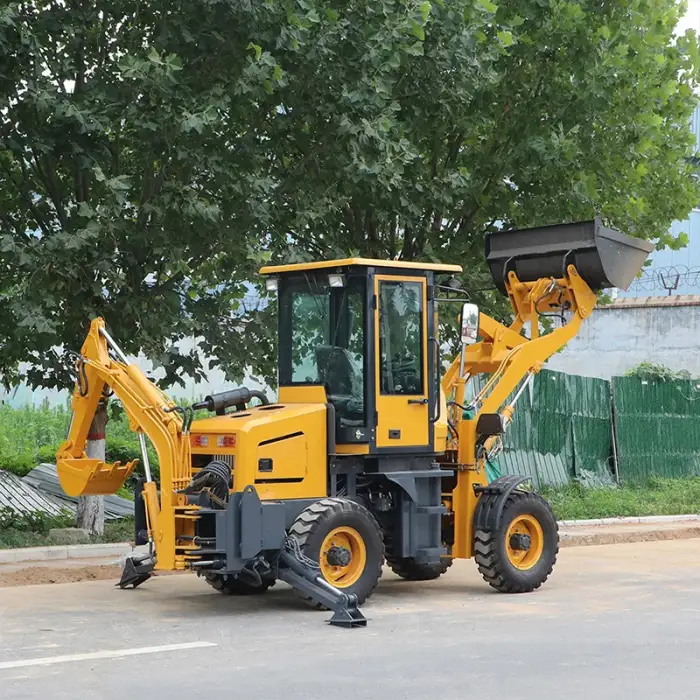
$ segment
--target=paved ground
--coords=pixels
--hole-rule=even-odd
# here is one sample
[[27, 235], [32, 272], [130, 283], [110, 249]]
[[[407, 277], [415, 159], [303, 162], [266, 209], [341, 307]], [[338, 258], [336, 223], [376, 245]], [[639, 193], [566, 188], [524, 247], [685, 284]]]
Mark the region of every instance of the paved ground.
[[[357, 700], [503, 698], [510, 700], [594, 700], [696, 698], [700, 689], [700, 539], [564, 549], [552, 580], [540, 592], [522, 596], [495, 595], [479, 579], [471, 562], [459, 562], [437, 583], [409, 584], [387, 575], [365, 612], [371, 619], [367, 629], [343, 630], [324, 625], [329, 613], [301, 610], [288, 588], [281, 584], [261, 598], [230, 599], [213, 592], [201, 581], [189, 575], [160, 577], [136, 591], [118, 591], [107, 581], [0, 589], [0, 696], [3, 700], [64, 699], [124, 700], [128, 698], [243, 698], [247, 700], [352, 698]], [[135, 651], [142, 648], [205, 643], [212, 646]], [[58, 657], [93, 653], [100, 656], [65, 660]], [[113, 650], [135, 654], [114, 659]], [[27, 666], [25, 661], [40, 658], [40, 665]]]

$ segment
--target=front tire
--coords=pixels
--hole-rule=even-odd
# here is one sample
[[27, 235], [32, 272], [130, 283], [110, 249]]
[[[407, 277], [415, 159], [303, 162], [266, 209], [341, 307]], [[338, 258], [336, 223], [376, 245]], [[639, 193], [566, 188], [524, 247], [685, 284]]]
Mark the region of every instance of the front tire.
[[535, 591], [548, 579], [556, 562], [559, 546], [558, 524], [548, 502], [536, 493], [515, 490], [507, 497], [499, 526], [493, 531], [477, 530], [475, 534], [475, 558], [478, 568], [484, 579], [492, 587], [500, 592], [511, 593], [521, 593]]
[[[338, 498], [325, 498], [306, 508], [297, 518], [290, 529], [289, 535], [297, 539], [302, 553], [319, 564], [321, 573], [326, 581], [347, 594], [354, 594], [360, 606], [372, 595], [378, 584], [384, 561], [384, 545], [381, 530], [375, 518], [366, 508], [351, 500]], [[307, 596], [297, 592], [300, 597], [314, 607], [323, 608]]]

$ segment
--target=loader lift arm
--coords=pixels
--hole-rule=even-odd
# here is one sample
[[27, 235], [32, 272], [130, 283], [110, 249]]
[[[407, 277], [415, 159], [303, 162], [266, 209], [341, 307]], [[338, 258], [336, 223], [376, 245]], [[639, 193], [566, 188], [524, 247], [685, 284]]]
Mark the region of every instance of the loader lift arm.
[[[478, 313], [478, 334], [472, 331], [459, 356], [443, 376], [441, 388], [448, 400], [452, 435], [448, 445], [457, 469], [457, 484], [451, 495], [454, 518], [453, 557], [472, 557], [475, 552], [475, 520], [479, 520], [478, 501], [489, 485], [484, 462], [502, 445], [500, 435], [513, 416], [516, 402], [529, 381], [549, 357], [562, 348], [579, 332], [582, 323], [592, 312], [597, 301], [596, 292], [611, 287], [627, 289], [654, 245], [605, 227], [600, 219], [491, 234], [486, 238], [486, 258], [495, 286], [509, 298], [515, 317], [509, 327]], [[500, 499], [503, 504], [516, 484], [509, 476], [490, 486], [491, 501]], [[466, 408], [465, 397], [467, 381], [479, 374], [489, 375], [488, 381]], [[540, 335], [540, 319], [545, 316], [559, 316], [563, 323], [548, 334]], [[493, 510], [495, 520], [487, 524], [492, 530], [498, 527], [500, 507]], [[521, 334], [526, 325], [530, 327], [529, 339]], [[509, 396], [513, 396], [510, 405], [504, 406]]]
[[[505, 285], [514, 313], [514, 320], [508, 327], [483, 314], [479, 314], [479, 332], [482, 339], [473, 345], [463, 348], [463, 354], [455, 359], [443, 377], [442, 390], [450, 400], [451, 421], [456, 431], [452, 445], [456, 452], [459, 468], [457, 485], [453, 493], [455, 518], [453, 556], [468, 557], [473, 555], [473, 519], [468, 515], [475, 512], [479, 489], [487, 485], [485, 462], [486, 456], [500, 438], [496, 434], [480, 444], [476, 426], [481, 416], [500, 413], [504, 426], [512, 419], [515, 401], [504, 407], [508, 397], [538, 371], [549, 357], [567, 344], [578, 332], [583, 321], [591, 314], [596, 302], [596, 295], [581, 277], [573, 264], [566, 268], [567, 277], [557, 278], [541, 278], [533, 282], [521, 282], [514, 271], [509, 271]], [[490, 375], [486, 384], [472, 402], [473, 419], [465, 419], [463, 413], [467, 381], [481, 372]], [[540, 335], [539, 322], [542, 314], [552, 315], [553, 309], [570, 312], [570, 320], [548, 334]], [[530, 340], [520, 334], [527, 323], [532, 331]]]

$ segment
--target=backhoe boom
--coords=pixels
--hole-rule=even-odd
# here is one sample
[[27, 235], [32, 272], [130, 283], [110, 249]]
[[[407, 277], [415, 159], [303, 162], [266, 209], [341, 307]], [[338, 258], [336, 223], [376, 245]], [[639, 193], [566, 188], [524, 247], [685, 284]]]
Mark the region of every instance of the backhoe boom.
[[[87, 457], [84, 451], [91, 423], [100, 401], [108, 389], [122, 402], [132, 430], [149, 438], [156, 450], [160, 467], [160, 496], [152, 477], [144, 484], [143, 497], [146, 504], [149, 538], [158, 546], [158, 568], [175, 569], [175, 526], [174, 509], [185, 502], [174, 493], [189, 484], [191, 459], [189, 442], [183, 434], [183, 420], [172, 401], [148, 379], [137, 365], [130, 363], [105, 330], [104, 321], [99, 318], [93, 321], [77, 362], [78, 377], [72, 400], [73, 417], [68, 436], [59, 448], [57, 455], [57, 465], [60, 482], [64, 491], [70, 496], [109, 494], [115, 493], [133, 472], [136, 462], [110, 464]], [[110, 349], [119, 359], [110, 357]]]

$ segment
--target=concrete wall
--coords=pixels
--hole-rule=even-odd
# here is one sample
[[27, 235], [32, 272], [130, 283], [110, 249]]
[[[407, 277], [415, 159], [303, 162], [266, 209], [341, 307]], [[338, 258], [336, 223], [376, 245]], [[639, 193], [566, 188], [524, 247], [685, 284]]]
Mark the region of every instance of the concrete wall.
[[644, 361], [662, 364], [674, 370], [687, 370], [694, 377], [700, 377], [700, 296], [679, 296], [620, 299], [608, 307], [598, 307], [584, 323], [580, 333], [564, 350], [550, 359], [546, 367], [568, 373], [608, 379], [612, 376], [620, 375]]

